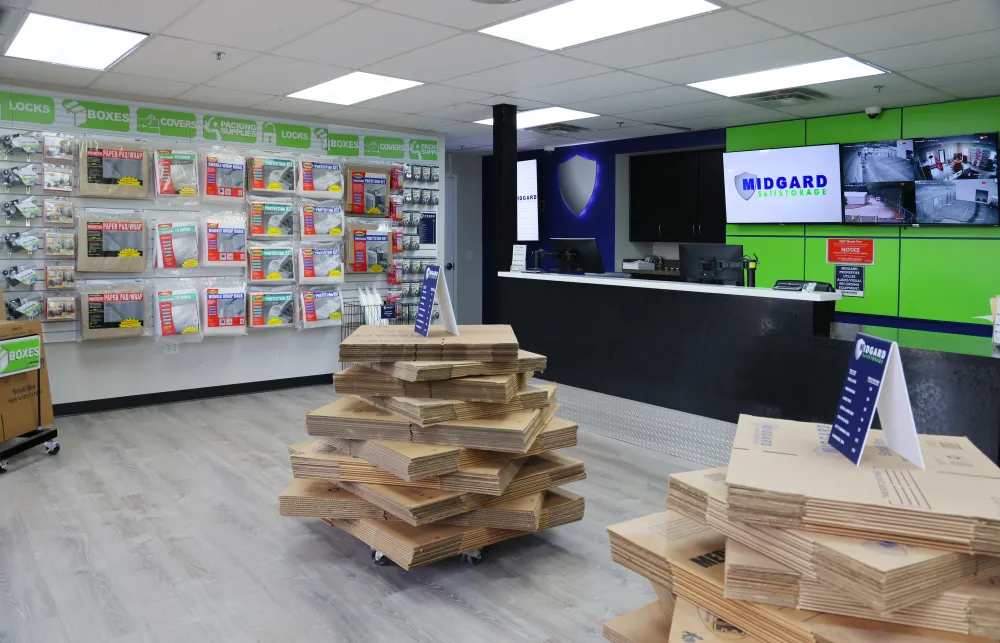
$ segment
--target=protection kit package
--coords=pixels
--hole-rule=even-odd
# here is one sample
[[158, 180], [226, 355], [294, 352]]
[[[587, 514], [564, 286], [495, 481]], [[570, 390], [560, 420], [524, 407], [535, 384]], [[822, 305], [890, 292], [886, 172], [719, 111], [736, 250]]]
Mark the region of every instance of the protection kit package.
[[45, 266], [45, 287], [49, 289], [70, 289], [76, 287], [75, 268], [73, 265], [64, 265], [50, 264]]
[[41, 229], [26, 229], [18, 231], [4, 234], [4, 243], [8, 256], [32, 256], [34, 252], [39, 250], [43, 247], [44, 241], [44, 231]]
[[88, 281], [80, 288], [81, 298], [81, 305], [86, 304], [86, 312], [81, 324], [81, 340], [138, 338], [148, 334], [147, 283], [141, 280], [112, 282]]
[[64, 295], [49, 295], [45, 297], [45, 317], [46, 321], [72, 321], [77, 319], [76, 297]]
[[341, 162], [330, 160], [315, 160], [303, 159], [299, 161], [298, 192], [305, 195], [321, 193], [327, 198], [343, 199], [343, 166]]
[[278, 242], [254, 241], [248, 244], [250, 281], [260, 283], [285, 284], [295, 282], [295, 258], [292, 244], [288, 242]]
[[388, 193], [387, 176], [384, 170], [380, 168], [352, 168], [350, 172], [350, 199], [348, 203], [348, 211], [355, 214], [361, 214], [373, 216], [386, 216], [388, 209]]
[[15, 223], [20, 220], [29, 221], [42, 215], [41, 199], [38, 197], [31, 196], [12, 199], [3, 203], [2, 209], [8, 224]]
[[342, 242], [338, 241], [330, 242], [304, 241], [297, 248], [299, 283], [342, 283], [344, 270]]
[[50, 133], [45, 133], [43, 140], [43, 155], [45, 159], [62, 160], [74, 160], [76, 156], [75, 151], [75, 147], [76, 141], [74, 136], [68, 134]]
[[293, 192], [295, 188], [295, 162], [291, 157], [281, 156], [255, 155], [247, 159], [250, 177], [250, 190], [256, 192]]
[[139, 145], [120, 141], [105, 141], [87, 138], [81, 146], [80, 155], [81, 178], [80, 183], [80, 195], [87, 196], [114, 198], [143, 199], [149, 196], [149, 150]]
[[184, 342], [197, 342], [202, 340], [202, 330], [200, 316], [198, 291], [194, 283], [187, 280], [167, 280], [155, 293], [155, 306], [156, 338], [157, 342], [177, 343]]
[[205, 188], [204, 193], [204, 199], [211, 200], [223, 200], [242, 199], [245, 195], [246, 168], [244, 155], [238, 153], [219, 148], [212, 148], [204, 154], [202, 164]]
[[300, 216], [300, 228], [302, 237], [315, 236], [343, 235], [344, 219], [343, 207], [340, 201], [315, 201], [307, 199], [302, 199], [299, 206]]
[[247, 335], [247, 302], [246, 283], [240, 279], [227, 278], [205, 279], [202, 300], [205, 322], [204, 329], [204, 336]]
[[44, 200], [43, 215], [43, 221], [47, 224], [64, 225], [73, 223], [75, 214], [75, 205], [73, 200], [65, 197], [49, 197]]
[[138, 213], [126, 215], [89, 210], [83, 215], [77, 218], [77, 228], [79, 240], [77, 247], [77, 268], [83, 272], [127, 272], [140, 273], [145, 271], [147, 266], [146, 247], [146, 224]]
[[227, 211], [209, 214], [204, 220], [205, 236], [205, 249], [203, 259], [205, 266], [223, 266], [234, 267], [245, 266], [247, 258], [247, 238], [246, 215], [240, 212], [231, 212]]
[[15, 154], [37, 154], [42, 150], [41, 137], [38, 132], [21, 132], [0, 137], [0, 142], [6, 155]]
[[58, 229], [47, 229], [44, 233], [44, 241], [45, 255], [48, 257], [73, 257], [76, 253], [75, 234], [72, 230]]
[[315, 288], [299, 289], [299, 302], [300, 320], [303, 327], [307, 329], [341, 325], [343, 313], [341, 292], [338, 288]]
[[168, 199], [197, 199], [200, 193], [198, 171], [198, 154], [193, 150], [165, 150], [159, 149], [154, 152], [154, 165], [156, 174], [155, 193], [157, 197]]
[[41, 277], [42, 267], [22, 264], [16, 264], [7, 267], [2, 270], [4, 281], [5, 290], [28, 289], [33, 289]]
[[385, 225], [385, 221], [363, 221], [352, 219], [348, 223], [349, 237], [348, 241], [351, 255], [347, 265], [350, 272], [361, 273], [386, 273], [392, 261], [392, 256], [390, 244], [390, 232]]
[[181, 269], [198, 268], [199, 262], [198, 226], [195, 220], [178, 222], [157, 223], [155, 228], [156, 240], [156, 267], [164, 269]]
[[5, 188], [28, 187], [40, 185], [42, 181], [42, 166], [39, 164], [29, 164], [3, 169], [0, 173], [0, 178]]
[[43, 165], [43, 189], [47, 191], [64, 192], [72, 192], [74, 188], [74, 183], [75, 169], [69, 165], [62, 165], [47, 163]]
[[5, 300], [6, 317], [9, 321], [30, 320], [35, 318], [44, 312], [44, 295], [41, 293], [24, 293], [16, 297]]
[[285, 236], [289, 237], [293, 235], [295, 211], [293, 199], [288, 198], [249, 197], [250, 232], [251, 236]]
[[291, 289], [252, 290], [250, 296], [250, 327], [255, 328], [295, 328], [295, 291]]

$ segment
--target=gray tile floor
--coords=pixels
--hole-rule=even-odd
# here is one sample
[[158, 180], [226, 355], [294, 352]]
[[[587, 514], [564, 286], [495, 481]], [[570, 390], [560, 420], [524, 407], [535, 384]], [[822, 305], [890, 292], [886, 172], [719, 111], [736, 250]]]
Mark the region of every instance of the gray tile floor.
[[[302, 414], [332, 399], [331, 387], [316, 387], [250, 396], [238, 396], [59, 419], [62, 453], [50, 458], [41, 450], [12, 459], [10, 472], [0, 478], [0, 642], [161, 642], [502, 641], [600, 641], [603, 621], [655, 599], [647, 582], [611, 562], [605, 526], [663, 509], [668, 474], [699, 465], [601, 435], [628, 436], [627, 429], [601, 396], [561, 388], [565, 416], [581, 421], [580, 445], [568, 453], [587, 462], [588, 480], [567, 487], [588, 498], [585, 521], [491, 547], [483, 564], [474, 567], [454, 559], [410, 572], [373, 566], [367, 546], [315, 520], [281, 518], [276, 511], [276, 498], [290, 478], [285, 445], [305, 439]], [[692, 418], [677, 415], [679, 425], [660, 424], [659, 448], [694, 456], [699, 447], [714, 449], [723, 435], [706, 441], [691, 434], [671, 435]], [[665, 417], [622, 401], [619, 412], [639, 408], [638, 422], [647, 434]]]

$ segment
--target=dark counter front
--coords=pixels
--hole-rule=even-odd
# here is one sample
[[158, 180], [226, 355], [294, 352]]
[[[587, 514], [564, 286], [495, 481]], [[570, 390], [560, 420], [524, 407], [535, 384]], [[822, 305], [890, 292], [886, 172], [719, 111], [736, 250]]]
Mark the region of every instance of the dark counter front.
[[[758, 297], [679, 289], [664, 290], [589, 283], [501, 277], [498, 281], [500, 307], [497, 322], [512, 325], [522, 348], [549, 356], [545, 379], [602, 393], [734, 423], [741, 413], [824, 423], [831, 423], [853, 344], [850, 340], [830, 338], [835, 303]], [[966, 435], [994, 460], [1000, 458], [1000, 358], [903, 347], [901, 352], [918, 430], [925, 433]]]

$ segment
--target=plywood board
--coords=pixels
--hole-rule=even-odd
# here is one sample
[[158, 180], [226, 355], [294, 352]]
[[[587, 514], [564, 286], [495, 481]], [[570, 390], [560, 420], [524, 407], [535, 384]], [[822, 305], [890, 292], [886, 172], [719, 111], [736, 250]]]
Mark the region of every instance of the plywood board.
[[333, 375], [334, 390], [340, 394], [364, 396], [418, 398], [493, 403], [507, 403], [521, 390], [532, 376], [533, 372], [474, 376], [428, 382], [411, 382], [388, 375], [368, 367], [355, 364]]
[[555, 395], [555, 383], [536, 386], [530, 385], [518, 391], [509, 401], [502, 403], [470, 402], [459, 400], [395, 397], [379, 397], [361, 396], [362, 400], [384, 411], [398, 414], [423, 427], [427, 427], [445, 422], [469, 420], [478, 418], [495, 417], [518, 411], [540, 408], [551, 403]]
[[509, 362], [518, 360], [518, 343], [511, 327], [507, 325], [469, 325], [459, 326], [459, 335], [449, 335], [442, 326], [431, 326], [429, 336], [425, 338], [415, 332], [413, 326], [391, 325], [363, 325], [339, 344], [339, 362], [377, 362], [459, 360], [486, 362]]
[[362, 364], [388, 375], [412, 382], [443, 380], [469, 376], [537, 372], [545, 371], [547, 360], [545, 356], [519, 349], [516, 361], [502, 362], [451, 361], [367, 362]]

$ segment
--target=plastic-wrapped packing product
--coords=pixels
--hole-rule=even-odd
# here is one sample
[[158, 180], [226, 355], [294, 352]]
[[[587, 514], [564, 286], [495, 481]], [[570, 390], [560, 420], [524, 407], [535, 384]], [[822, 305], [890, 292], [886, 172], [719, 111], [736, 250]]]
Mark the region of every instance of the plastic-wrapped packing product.
[[76, 140], [73, 135], [60, 133], [50, 133], [46, 132], [43, 138], [43, 155], [45, 159], [62, 160], [74, 160], [76, 157]]
[[298, 292], [299, 315], [302, 328], [307, 329], [341, 325], [343, 314], [343, 304], [340, 289], [335, 287], [300, 288]]
[[48, 197], [44, 198], [43, 215], [44, 224], [61, 225], [73, 224], [75, 216], [75, 203], [73, 199], [62, 197]]
[[61, 229], [46, 229], [44, 234], [45, 257], [70, 258], [76, 255], [75, 233], [71, 230]]
[[205, 266], [245, 267], [247, 259], [247, 216], [241, 212], [225, 211], [208, 214], [203, 220], [203, 225], [205, 232], [205, 237], [203, 261]]
[[6, 298], [4, 302], [5, 306], [6, 317], [8, 321], [23, 321], [37, 319], [44, 311], [44, 294], [40, 292], [27, 292], [25, 293], [16, 293], [16, 296]]
[[43, 267], [21, 263], [7, 265], [0, 273], [3, 277], [4, 291], [16, 290], [35, 289], [40, 279], [42, 279]]
[[142, 145], [119, 140], [86, 139], [80, 147], [80, 195], [111, 198], [146, 199], [149, 195], [149, 174], [150, 150]]
[[42, 146], [42, 139], [39, 132], [29, 131], [10, 134], [0, 137], [0, 145], [2, 145], [5, 155], [16, 154], [24, 154], [29, 155], [41, 152]]
[[392, 255], [390, 241], [390, 232], [386, 220], [362, 220], [353, 218], [348, 220], [348, 230], [349, 258], [347, 266], [349, 272], [362, 273], [386, 273], [392, 261]]
[[79, 289], [81, 297], [81, 306], [86, 306], [81, 319], [81, 340], [121, 339], [142, 337], [149, 334], [150, 314], [148, 303], [149, 286], [145, 280], [128, 280], [124, 281], [91, 281], [83, 282]]
[[156, 149], [154, 155], [155, 181], [154, 185], [156, 198], [179, 202], [197, 202], [200, 195], [198, 153], [194, 150]]
[[308, 199], [301, 199], [299, 204], [300, 218], [300, 228], [302, 237], [321, 236], [342, 236], [344, 232], [344, 215], [342, 203], [338, 201], [316, 201]]
[[3, 202], [2, 208], [6, 221], [8, 225], [23, 222], [27, 222], [42, 216], [42, 201], [40, 197], [32, 196], [14, 198], [8, 201]]
[[185, 343], [200, 342], [203, 337], [197, 282], [190, 279], [163, 280], [154, 291], [155, 340], [159, 343]]
[[289, 284], [295, 282], [295, 261], [293, 243], [287, 242], [250, 241], [248, 245], [249, 268], [250, 282], [254, 284]]
[[231, 201], [235, 199], [243, 199], [245, 195], [246, 179], [246, 160], [242, 153], [217, 147], [213, 147], [205, 150], [202, 155], [202, 170], [204, 189], [204, 200], [211, 200]]
[[43, 163], [43, 189], [47, 191], [72, 193], [74, 187], [75, 168], [70, 165], [64, 165], [48, 163]]
[[205, 336], [230, 336], [247, 334], [247, 284], [242, 278], [213, 278], [203, 280], [202, 303]]
[[296, 180], [295, 174], [295, 161], [291, 156], [270, 155], [257, 153], [247, 158], [249, 177], [250, 191], [260, 193], [283, 193], [294, 192]]
[[154, 229], [156, 256], [156, 267], [160, 269], [172, 270], [198, 268], [200, 264], [198, 221], [189, 218], [185, 220], [166, 222], [157, 222]]
[[77, 318], [77, 298], [72, 295], [65, 294], [61, 295], [45, 295], [45, 321], [75, 321]]
[[76, 287], [76, 270], [74, 265], [70, 264], [47, 264], [45, 267], [45, 287], [48, 289], [71, 289]]
[[343, 199], [344, 191], [344, 166], [342, 161], [338, 159], [319, 159], [301, 158], [299, 162], [299, 166], [297, 188], [298, 192], [304, 195], [314, 195], [329, 199]]
[[34, 163], [7, 168], [0, 170], [0, 180], [5, 188], [16, 188], [20, 187], [27, 188], [42, 184], [42, 165]]
[[255, 329], [278, 328], [295, 328], [296, 322], [295, 300], [297, 291], [293, 288], [259, 289], [252, 288], [250, 292], [250, 327]]
[[146, 223], [139, 213], [124, 213], [94, 209], [89, 209], [77, 218], [77, 227], [79, 242], [77, 246], [77, 268], [83, 272], [124, 272], [141, 273], [147, 269], [146, 242]]
[[347, 204], [347, 211], [354, 214], [385, 217], [388, 212], [388, 202], [389, 194], [386, 168], [374, 166], [355, 166], [350, 168], [350, 195]]
[[31, 228], [23, 230], [11, 231], [6, 232], [3, 236], [5, 248], [8, 256], [13, 256], [30, 257], [37, 251], [42, 249], [44, 244], [44, 230]]
[[293, 236], [295, 214], [294, 201], [290, 198], [272, 198], [252, 196], [248, 198], [249, 208], [250, 230], [251, 236], [280, 237], [289, 237]]
[[296, 251], [298, 262], [298, 283], [320, 284], [343, 283], [344, 277], [343, 245], [340, 240], [335, 241], [304, 241], [299, 244]]

